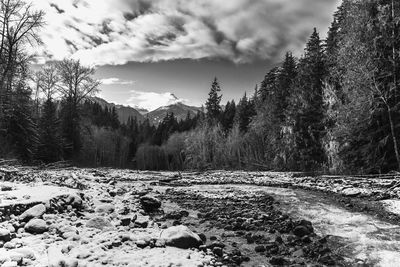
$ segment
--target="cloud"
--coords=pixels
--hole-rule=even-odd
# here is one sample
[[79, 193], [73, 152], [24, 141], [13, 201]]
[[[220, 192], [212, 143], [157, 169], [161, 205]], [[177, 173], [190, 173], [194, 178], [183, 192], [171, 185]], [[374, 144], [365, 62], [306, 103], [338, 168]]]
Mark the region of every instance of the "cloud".
[[54, 61], [69, 56], [80, 60], [85, 63], [97, 65], [124, 64], [130, 61], [141, 62], [154, 62], [166, 60], [183, 59], [222, 58], [238, 63], [249, 62], [259, 59], [278, 60], [288, 49], [298, 54], [302, 51], [306, 39], [312, 31], [312, 27], [318, 27], [322, 31], [326, 31], [339, 0], [261, 0], [257, 1], [241, 0], [220, 1], [210, 0], [189, 1], [185, 0], [116, 0], [112, 1], [84, 0], [66, 0], [62, 1], [48, 0], [38, 0], [33, 4], [46, 11], [47, 26], [42, 30], [42, 38], [45, 45], [36, 52], [41, 56]]
[[104, 85], [130, 85], [134, 84], [134, 81], [126, 80], [122, 80], [118, 78], [106, 78], [99, 81]]
[[174, 104], [188, 102], [184, 99], [178, 98], [173, 94], [169, 92], [162, 93], [146, 92], [133, 90], [129, 92], [131, 95], [127, 102], [129, 105], [137, 107], [151, 111], [157, 109], [157, 108]]

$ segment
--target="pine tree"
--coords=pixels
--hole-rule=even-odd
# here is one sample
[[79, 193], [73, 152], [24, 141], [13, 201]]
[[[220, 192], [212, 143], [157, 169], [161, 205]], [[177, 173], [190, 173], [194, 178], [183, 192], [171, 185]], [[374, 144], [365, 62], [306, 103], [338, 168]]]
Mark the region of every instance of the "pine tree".
[[215, 78], [212, 84], [206, 104], [206, 107], [207, 117], [210, 123], [214, 123], [218, 120], [221, 113], [221, 108], [220, 104], [222, 96], [223, 95], [218, 95], [221, 90], [220, 86], [218, 82], [217, 78]]
[[239, 102], [237, 108], [237, 115], [236, 120], [238, 124], [239, 128], [240, 131], [244, 133], [248, 131], [248, 128], [252, 118], [256, 113], [255, 112], [255, 108], [253, 104], [253, 101], [248, 99], [246, 92]]
[[276, 87], [277, 92], [274, 93], [275, 110], [274, 114], [280, 122], [280, 123], [284, 123], [286, 119], [286, 113], [288, 108], [290, 96], [291, 96], [292, 87], [297, 75], [297, 67], [296, 60], [293, 56], [291, 52], [286, 52], [285, 59], [277, 75], [277, 89]]
[[59, 121], [57, 117], [56, 110], [56, 106], [50, 97], [44, 104], [42, 117], [40, 118], [39, 127], [39, 140], [37, 156], [39, 160], [41, 160], [47, 163], [57, 161], [62, 159], [63, 141], [59, 131]]
[[323, 82], [326, 73], [325, 69], [323, 47], [317, 31], [315, 28], [307, 44], [304, 57], [300, 61], [298, 69], [299, 70], [298, 77], [296, 84], [295, 92], [292, 97], [293, 104], [292, 107], [292, 115], [295, 124], [294, 127], [297, 149], [297, 154], [299, 157], [299, 168], [307, 171], [320, 168], [325, 161], [325, 155], [322, 142], [325, 133], [324, 122]]
[[231, 130], [234, 124], [234, 120], [236, 115], [236, 105], [233, 99], [231, 102], [229, 100], [227, 103], [221, 117], [221, 124], [224, 130], [227, 131]]
[[14, 147], [15, 152], [22, 161], [27, 162], [33, 160], [36, 150], [36, 146], [38, 142], [38, 135], [37, 126], [32, 117], [32, 107], [30, 101], [31, 92], [29, 88], [26, 88], [24, 81], [20, 81], [17, 85], [14, 93], [13, 94], [13, 107], [7, 115], [6, 119], [8, 126], [7, 135]]

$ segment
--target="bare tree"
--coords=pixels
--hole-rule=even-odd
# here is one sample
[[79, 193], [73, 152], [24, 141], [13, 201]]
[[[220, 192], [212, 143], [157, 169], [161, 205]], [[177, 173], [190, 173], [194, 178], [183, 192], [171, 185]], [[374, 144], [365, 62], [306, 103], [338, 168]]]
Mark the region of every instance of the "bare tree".
[[39, 83], [38, 87], [39, 87], [41, 92], [45, 94], [46, 100], [51, 100], [56, 92], [60, 81], [60, 77], [56, 65], [52, 63], [51, 63], [42, 67], [40, 71], [36, 73]]
[[61, 114], [61, 122], [63, 134], [69, 148], [66, 152], [67, 157], [73, 157], [78, 155], [82, 146], [81, 139], [81, 131], [79, 105], [83, 102], [82, 101], [89, 96], [94, 94], [98, 89], [100, 82], [94, 79], [93, 76], [95, 72], [94, 68], [84, 66], [78, 61], [70, 59], [65, 59], [58, 63], [57, 67], [60, 77], [60, 85], [58, 86], [58, 90], [62, 96], [63, 100], [63, 106]]
[[97, 92], [100, 82], [94, 79], [93, 76], [95, 73], [95, 69], [91, 67], [84, 66], [78, 61], [70, 59], [65, 59], [58, 63], [57, 66], [59, 72], [61, 84], [58, 87], [58, 91], [67, 99], [72, 102], [74, 106], [78, 106], [83, 100]]
[[[11, 84], [16, 71], [16, 67], [19, 65], [17, 61], [21, 59], [21, 54], [25, 45], [32, 45], [35, 43], [40, 43], [40, 39], [38, 35], [38, 31], [44, 24], [44, 12], [34, 10], [31, 3], [27, 3], [22, 0], [0, 0], [0, 107], [3, 107], [4, 97], [6, 89], [6, 82]], [[0, 108], [0, 119], [2, 116], [3, 109]], [[24, 57], [23, 58], [28, 59], [28, 57]]]

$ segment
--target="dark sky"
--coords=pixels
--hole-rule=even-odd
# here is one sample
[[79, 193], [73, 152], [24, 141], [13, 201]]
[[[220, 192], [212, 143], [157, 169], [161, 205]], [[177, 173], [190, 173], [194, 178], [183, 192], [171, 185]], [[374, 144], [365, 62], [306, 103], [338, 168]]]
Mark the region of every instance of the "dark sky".
[[47, 26], [41, 33], [44, 45], [36, 49], [38, 62], [43, 63], [49, 60], [58, 60], [68, 57], [78, 59], [85, 64], [97, 66], [97, 78], [103, 81], [101, 97], [116, 103], [134, 105], [151, 109], [177, 101], [171, 94], [190, 105], [200, 105], [205, 102], [212, 79], [217, 76], [222, 86], [224, 98], [223, 102], [241, 97], [245, 91], [252, 92], [256, 84], [260, 82], [267, 71], [281, 60], [285, 52], [289, 50], [298, 56], [302, 53], [305, 43], [313, 28], [317, 26], [323, 38], [332, 19], [332, 15], [341, 0], [160, 0], [35, 0], [34, 5], [46, 11]]

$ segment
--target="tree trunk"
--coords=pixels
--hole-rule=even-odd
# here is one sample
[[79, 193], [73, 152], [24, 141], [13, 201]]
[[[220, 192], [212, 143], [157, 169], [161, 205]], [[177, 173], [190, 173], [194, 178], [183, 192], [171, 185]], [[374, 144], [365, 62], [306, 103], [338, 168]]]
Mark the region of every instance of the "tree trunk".
[[391, 133], [393, 141], [393, 145], [395, 153], [398, 166], [398, 170], [400, 171], [400, 158], [397, 141], [395, 131], [394, 124], [391, 113], [391, 108], [387, 105], [388, 116], [391, 130]]

